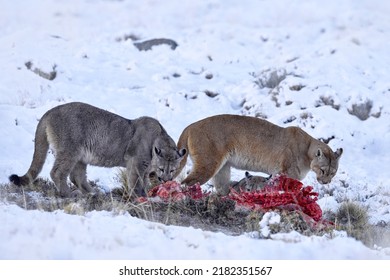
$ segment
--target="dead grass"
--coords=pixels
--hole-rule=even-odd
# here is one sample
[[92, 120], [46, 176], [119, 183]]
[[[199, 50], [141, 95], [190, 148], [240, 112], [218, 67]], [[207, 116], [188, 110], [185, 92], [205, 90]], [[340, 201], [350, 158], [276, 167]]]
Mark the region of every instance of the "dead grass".
[[[29, 186], [19, 187], [12, 184], [4, 184], [0, 186], [0, 196], [4, 202], [15, 204], [27, 210], [37, 209], [50, 212], [57, 210], [62, 210], [67, 213], [75, 215], [83, 215], [91, 211], [109, 211], [119, 214], [126, 212], [135, 217], [150, 221], [162, 223], [167, 225], [190, 226], [204, 230], [219, 232], [231, 235], [238, 235], [248, 232], [260, 232], [259, 224], [264, 214], [263, 212], [235, 209], [235, 203], [231, 200], [212, 194], [199, 200], [187, 199], [182, 201], [166, 203], [162, 202], [152, 202], [137, 203], [132, 199], [127, 187], [124, 173], [119, 172], [117, 180], [124, 183], [122, 188], [115, 189], [108, 193], [100, 191], [93, 195], [85, 195], [81, 198], [61, 198], [57, 196], [54, 185], [50, 180], [39, 179]], [[334, 222], [334, 227], [314, 227], [306, 222], [305, 217], [299, 212], [280, 210], [274, 210], [281, 215], [281, 222], [270, 226], [271, 233], [297, 231], [306, 236], [317, 235], [323, 235], [334, 229], [347, 231], [348, 235], [362, 241], [367, 247], [379, 246], [390, 247], [390, 231], [387, 225], [382, 227], [368, 224], [367, 210], [353, 203], [344, 203], [336, 213], [324, 213], [324, 217]], [[92, 182], [90, 182], [94, 189], [99, 190], [98, 186]]]
[[337, 230], [343, 230], [347, 232], [348, 236], [354, 237], [354, 238], [363, 242], [366, 246], [371, 247], [377, 246], [386, 247], [390, 247], [390, 228], [386, 225], [371, 225], [368, 220], [368, 216], [367, 211], [365, 208], [354, 202], [343, 202], [337, 212], [334, 215], [334, 220], [335, 226]]
[[358, 104], [354, 104], [351, 106], [353, 107], [348, 109], [348, 112], [352, 115], [356, 116], [358, 118], [363, 121], [368, 119], [370, 116], [371, 111], [373, 107], [373, 102], [370, 100], [366, 100], [365, 102]]

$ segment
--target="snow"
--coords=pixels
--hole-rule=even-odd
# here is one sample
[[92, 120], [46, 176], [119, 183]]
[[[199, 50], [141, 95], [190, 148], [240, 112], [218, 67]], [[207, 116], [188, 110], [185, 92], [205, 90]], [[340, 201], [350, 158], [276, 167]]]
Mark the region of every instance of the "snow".
[[382, 258], [380, 254], [369, 249], [353, 239], [344, 237], [306, 237], [294, 232], [287, 234], [275, 234], [275, 240], [261, 240], [249, 235], [229, 236], [222, 233], [214, 233], [192, 228], [169, 226], [148, 222], [132, 217], [127, 214], [117, 215], [107, 212], [91, 212], [82, 217], [64, 214], [61, 210], [50, 213], [36, 210], [26, 211], [16, 206], [1, 207], [2, 223], [7, 226], [0, 229], [0, 236], [7, 237], [7, 241], [0, 243], [2, 258], [33, 259], [148, 259], [256, 259], [260, 258], [273, 259], [372, 259]]
[[269, 225], [278, 224], [280, 223], [281, 219], [280, 215], [274, 212], [266, 212], [259, 223], [260, 229], [260, 234], [264, 237], [269, 238], [271, 234], [271, 230], [269, 229]]
[[[222, 113], [242, 114], [262, 116], [281, 126], [297, 125], [316, 138], [332, 139], [329, 144], [334, 150], [340, 147], [344, 149], [338, 173], [328, 186], [320, 186], [312, 172], [303, 180], [304, 184], [313, 186], [320, 194], [320, 207], [334, 211], [342, 201], [354, 201], [367, 208], [371, 224], [390, 223], [390, 131], [388, 66], [390, 62], [390, 39], [389, 2], [376, 0], [314, 1], [282, 0], [276, 1], [234, 0], [182, 1], [49, 0], [1, 1], [0, 20], [0, 64], [3, 70], [0, 80], [0, 144], [3, 148], [0, 159], [0, 183], [7, 183], [9, 174], [24, 174], [31, 162], [35, 129], [38, 120], [49, 108], [71, 101], [81, 101], [109, 110], [130, 119], [145, 115], [157, 118], [175, 141], [187, 125], [205, 117]], [[81, 216], [56, 212], [27, 211], [0, 199], [0, 259], [390, 259], [390, 248], [370, 249], [342, 232], [335, 232], [333, 236], [303, 236], [295, 232], [271, 235], [269, 239], [261, 239], [255, 233], [233, 236], [193, 228], [160, 225], [135, 218], [125, 213], [91, 212]], [[166, 38], [175, 40], [179, 46], [174, 50], [162, 45], [141, 53], [130, 40], [124, 40], [125, 35], [135, 35], [141, 39]], [[87, 176], [109, 190], [116, 186], [115, 170], [90, 167]], [[25, 66], [26, 61], [45, 72], [57, 71], [56, 79], [50, 81], [38, 76]], [[350, 113], [360, 104], [372, 106], [365, 121]], [[53, 159], [50, 154], [40, 176], [48, 178]], [[240, 180], [245, 172], [234, 170], [232, 180]], [[264, 87], [270, 79], [278, 85], [273, 89]], [[219, 94], [213, 98], [206, 95], [205, 90]]]

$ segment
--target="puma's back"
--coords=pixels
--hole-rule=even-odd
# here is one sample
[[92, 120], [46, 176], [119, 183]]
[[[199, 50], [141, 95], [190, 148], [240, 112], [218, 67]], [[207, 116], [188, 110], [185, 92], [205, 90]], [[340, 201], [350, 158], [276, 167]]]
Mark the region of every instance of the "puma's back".
[[[178, 148], [186, 148], [193, 162], [193, 169], [183, 183], [192, 184], [198, 182], [202, 184], [212, 178], [217, 189], [221, 192], [226, 193], [230, 178], [230, 171], [231, 167], [244, 170], [263, 172], [271, 175], [282, 173], [296, 179], [303, 179], [310, 169], [316, 172], [318, 181], [322, 183], [328, 183], [335, 174], [338, 167], [338, 160], [342, 152], [341, 148], [335, 153], [325, 144], [313, 138], [301, 129], [297, 127], [282, 128], [265, 120], [253, 117], [234, 115], [217, 115], [196, 122], [185, 128], [178, 141]], [[181, 169], [185, 164], [185, 159], [181, 163]]]
[[54, 150], [66, 150], [68, 154], [72, 154], [76, 151], [80, 158], [93, 165], [105, 167], [121, 166], [125, 166], [125, 161], [123, 156], [126, 150], [126, 139], [130, 139], [134, 134], [134, 128], [129, 120], [120, 116], [84, 103], [75, 102], [57, 106], [49, 111], [42, 117], [40, 125], [44, 125], [48, 140]]

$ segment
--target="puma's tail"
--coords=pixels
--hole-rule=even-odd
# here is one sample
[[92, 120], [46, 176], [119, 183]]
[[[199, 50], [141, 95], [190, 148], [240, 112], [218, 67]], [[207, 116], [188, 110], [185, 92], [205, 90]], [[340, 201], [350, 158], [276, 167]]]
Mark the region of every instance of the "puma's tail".
[[18, 186], [27, 185], [35, 180], [41, 171], [45, 161], [49, 147], [49, 143], [47, 138], [46, 127], [46, 122], [43, 117], [38, 124], [35, 136], [35, 145], [33, 159], [31, 165], [29, 169], [25, 175], [21, 176], [14, 174], [9, 177], [10, 182]]

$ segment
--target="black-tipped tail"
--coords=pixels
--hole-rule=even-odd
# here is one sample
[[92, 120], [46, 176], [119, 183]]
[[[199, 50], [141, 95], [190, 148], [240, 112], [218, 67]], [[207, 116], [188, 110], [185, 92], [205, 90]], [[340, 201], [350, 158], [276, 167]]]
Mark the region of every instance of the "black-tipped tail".
[[9, 177], [10, 182], [11, 182], [16, 185], [19, 186], [21, 186], [21, 177], [17, 176], [19, 175], [14, 174]]

